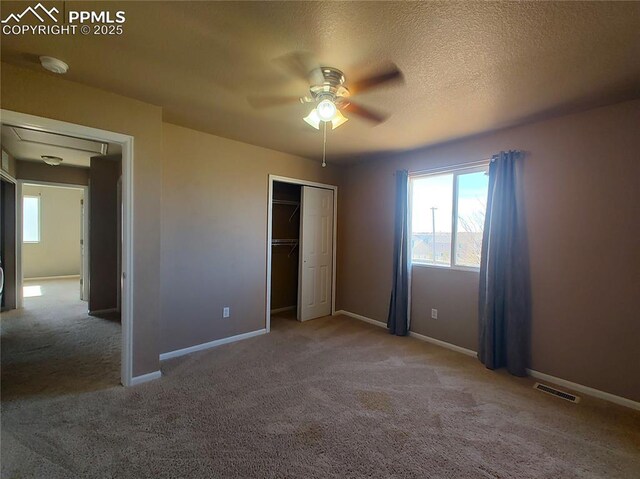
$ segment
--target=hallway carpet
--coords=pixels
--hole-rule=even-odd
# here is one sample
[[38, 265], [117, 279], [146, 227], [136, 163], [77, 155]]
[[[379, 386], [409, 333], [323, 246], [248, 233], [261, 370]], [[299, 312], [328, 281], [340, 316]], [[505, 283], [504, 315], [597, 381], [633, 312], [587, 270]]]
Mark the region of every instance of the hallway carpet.
[[329, 317], [301, 323], [285, 319], [274, 320], [272, 333], [164, 362], [162, 379], [127, 389], [119, 387], [54, 394], [24, 394], [2, 399], [2, 477], [87, 478], [480, 478], [637, 478], [640, 470], [640, 413], [589, 398], [576, 405], [532, 390], [533, 381], [486, 370], [477, 360], [413, 339], [388, 335], [383, 329], [344, 317]]
[[105, 319], [88, 316], [86, 302], [80, 300], [79, 278], [61, 279], [25, 280], [24, 285], [25, 296], [23, 309], [2, 313], [1, 329], [2, 377], [1, 388], [3, 401], [34, 396], [48, 396], [98, 390], [120, 384], [120, 328], [119, 317]]

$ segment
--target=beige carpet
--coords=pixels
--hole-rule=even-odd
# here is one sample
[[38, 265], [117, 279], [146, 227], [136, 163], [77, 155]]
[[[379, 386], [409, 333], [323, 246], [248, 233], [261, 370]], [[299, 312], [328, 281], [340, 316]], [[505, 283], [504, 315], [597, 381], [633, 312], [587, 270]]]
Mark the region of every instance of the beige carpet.
[[79, 279], [56, 279], [52, 280], [25, 281], [24, 309], [3, 313], [1, 322], [2, 334], [2, 401], [27, 398], [31, 396], [50, 396], [94, 390], [99, 390], [120, 384], [120, 330], [119, 317], [105, 319], [88, 316], [86, 302], [80, 301]]
[[[640, 413], [587, 398], [578, 406], [530, 389], [533, 382], [488, 371], [474, 359], [412, 339], [389, 336], [383, 329], [341, 316], [300, 323], [284, 319], [274, 320], [273, 333], [163, 363], [163, 379], [132, 388], [113, 387], [64, 395], [58, 386], [47, 387], [47, 377], [40, 375], [42, 394], [16, 394], [2, 401], [2, 476], [8, 478], [44, 477], [149, 478], [334, 478], [638, 478], [640, 470]], [[38, 342], [25, 331], [11, 341]], [[105, 378], [97, 370], [98, 385]]]

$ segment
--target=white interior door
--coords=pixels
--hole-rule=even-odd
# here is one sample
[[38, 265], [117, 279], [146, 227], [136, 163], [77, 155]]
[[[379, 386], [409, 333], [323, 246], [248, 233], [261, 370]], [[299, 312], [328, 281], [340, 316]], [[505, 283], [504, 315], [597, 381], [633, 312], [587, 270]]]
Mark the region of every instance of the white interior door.
[[333, 244], [333, 191], [314, 187], [303, 186], [301, 194], [300, 257], [298, 320], [303, 321], [331, 314], [331, 308]]

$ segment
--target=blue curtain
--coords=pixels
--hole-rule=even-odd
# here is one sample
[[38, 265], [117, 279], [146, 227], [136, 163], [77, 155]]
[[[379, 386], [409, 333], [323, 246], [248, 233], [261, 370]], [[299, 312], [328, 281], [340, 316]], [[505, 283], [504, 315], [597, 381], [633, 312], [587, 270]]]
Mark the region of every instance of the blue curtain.
[[519, 376], [525, 376], [529, 358], [530, 303], [529, 296], [529, 270], [524, 223], [519, 205], [520, 193], [517, 186], [516, 163], [522, 155], [517, 151], [502, 152], [493, 157], [489, 169], [489, 187], [481, 257], [479, 303], [479, 341], [478, 356], [481, 362], [491, 369], [506, 367], [510, 373]]
[[395, 223], [394, 232], [393, 281], [387, 325], [390, 333], [401, 336], [406, 336], [409, 330], [408, 317], [408, 266], [409, 262], [408, 255], [409, 251], [408, 242], [408, 171], [399, 169], [396, 174]]

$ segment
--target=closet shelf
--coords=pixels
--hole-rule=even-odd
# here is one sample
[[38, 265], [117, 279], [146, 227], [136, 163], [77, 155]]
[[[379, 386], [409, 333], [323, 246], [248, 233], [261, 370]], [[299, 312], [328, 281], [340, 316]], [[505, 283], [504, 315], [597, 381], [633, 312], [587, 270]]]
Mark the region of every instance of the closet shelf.
[[291, 249], [288, 254], [288, 257], [292, 256], [291, 255], [298, 246], [299, 242], [299, 240], [295, 239], [272, 239], [272, 246], [287, 246], [291, 247]]
[[280, 205], [284, 205], [299, 206], [301, 202], [289, 200], [273, 199], [272, 202], [274, 204]]
[[299, 211], [300, 206], [300, 202], [298, 201], [289, 200], [277, 199], [273, 199], [271, 204], [278, 205], [282, 205], [295, 206], [295, 208], [289, 218], [289, 222], [291, 222], [296, 213]]
[[271, 244], [275, 246], [280, 245], [287, 245], [289, 246], [298, 245], [299, 240], [297, 239], [273, 239]]

